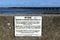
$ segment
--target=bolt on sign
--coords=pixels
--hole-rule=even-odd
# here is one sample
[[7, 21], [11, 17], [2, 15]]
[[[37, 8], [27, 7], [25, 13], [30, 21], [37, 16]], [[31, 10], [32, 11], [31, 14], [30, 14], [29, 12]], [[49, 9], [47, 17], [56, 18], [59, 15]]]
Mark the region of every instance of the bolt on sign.
[[15, 16], [15, 21], [14, 19], [15, 23], [15, 36], [41, 36], [42, 34], [42, 16]]

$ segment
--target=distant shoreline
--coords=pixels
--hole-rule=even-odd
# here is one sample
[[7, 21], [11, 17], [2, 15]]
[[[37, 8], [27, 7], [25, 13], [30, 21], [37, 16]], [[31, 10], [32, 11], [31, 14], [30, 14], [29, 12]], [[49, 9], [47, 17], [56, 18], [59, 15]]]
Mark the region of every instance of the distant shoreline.
[[60, 7], [0, 7], [1, 8], [8, 8], [12, 9], [10, 8], [17, 9], [36, 9], [47, 8], [60, 8]]

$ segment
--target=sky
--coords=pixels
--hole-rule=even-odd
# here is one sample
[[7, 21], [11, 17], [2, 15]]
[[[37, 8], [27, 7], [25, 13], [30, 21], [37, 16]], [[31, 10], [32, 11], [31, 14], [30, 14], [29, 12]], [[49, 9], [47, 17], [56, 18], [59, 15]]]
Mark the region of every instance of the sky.
[[60, 7], [60, 0], [0, 0], [0, 7]]

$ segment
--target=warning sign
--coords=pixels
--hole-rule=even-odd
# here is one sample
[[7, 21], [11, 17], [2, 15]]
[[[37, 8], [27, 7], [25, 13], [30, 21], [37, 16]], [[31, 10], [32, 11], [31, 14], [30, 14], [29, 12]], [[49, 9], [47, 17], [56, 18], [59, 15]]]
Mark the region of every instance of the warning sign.
[[15, 16], [15, 36], [41, 36], [42, 32], [42, 16]]

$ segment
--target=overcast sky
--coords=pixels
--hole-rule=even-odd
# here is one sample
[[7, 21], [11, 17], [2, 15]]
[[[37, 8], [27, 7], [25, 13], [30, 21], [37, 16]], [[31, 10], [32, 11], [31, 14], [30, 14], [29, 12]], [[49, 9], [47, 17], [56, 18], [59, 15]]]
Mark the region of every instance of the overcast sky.
[[13, 6], [18, 7], [60, 7], [60, 0], [0, 0], [0, 7], [15, 7]]

